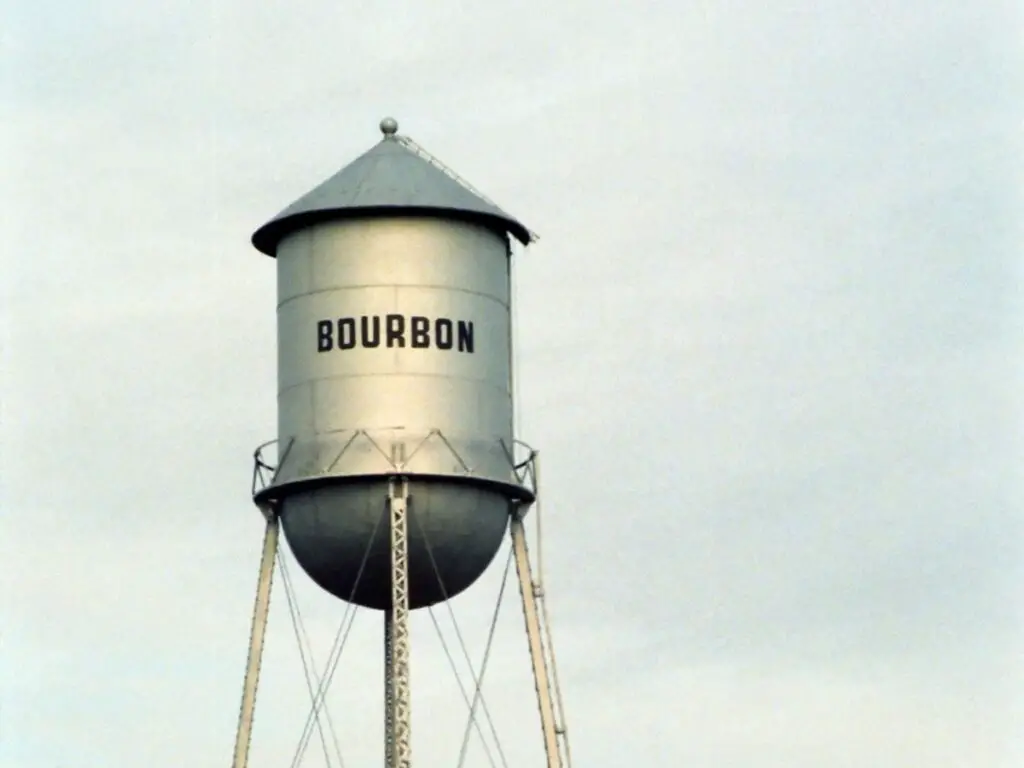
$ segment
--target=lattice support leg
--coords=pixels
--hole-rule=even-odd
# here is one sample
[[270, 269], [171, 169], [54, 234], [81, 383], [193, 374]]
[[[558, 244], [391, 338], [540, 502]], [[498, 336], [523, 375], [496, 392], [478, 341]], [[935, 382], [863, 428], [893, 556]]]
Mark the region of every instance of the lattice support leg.
[[390, 694], [389, 720], [391, 732], [390, 743], [389, 768], [411, 768], [411, 733], [409, 664], [410, 660], [408, 569], [408, 487], [404, 478], [394, 478], [390, 484], [389, 493], [392, 575], [392, 608], [386, 617], [390, 630], [385, 630], [386, 645], [389, 645], [386, 695]]
[[393, 612], [389, 609], [384, 612], [384, 670], [385, 762], [385, 768], [394, 768], [394, 697], [392, 656], [393, 652]]

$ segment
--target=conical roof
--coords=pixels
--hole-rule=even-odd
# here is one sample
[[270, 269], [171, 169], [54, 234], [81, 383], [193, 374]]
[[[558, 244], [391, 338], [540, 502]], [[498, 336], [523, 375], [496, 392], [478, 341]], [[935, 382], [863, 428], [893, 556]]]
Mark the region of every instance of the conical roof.
[[397, 122], [386, 117], [381, 123], [382, 141], [292, 204], [257, 230], [252, 237], [253, 246], [265, 254], [275, 257], [278, 244], [286, 235], [316, 221], [397, 211], [473, 220], [511, 234], [525, 245], [532, 240], [529, 230], [520, 222], [458, 180], [442, 166], [408, 139], [397, 135]]

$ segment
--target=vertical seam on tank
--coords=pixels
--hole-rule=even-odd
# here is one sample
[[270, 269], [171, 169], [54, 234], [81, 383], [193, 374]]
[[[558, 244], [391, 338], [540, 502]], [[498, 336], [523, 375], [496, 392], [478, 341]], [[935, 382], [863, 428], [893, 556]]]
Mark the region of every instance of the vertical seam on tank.
[[507, 279], [506, 283], [507, 297], [506, 309], [507, 313], [509, 347], [508, 376], [509, 380], [507, 385], [511, 417], [510, 429], [511, 427], [513, 445], [519, 433], [517, 390], [516, 382], [517, 372], [515, 367], [516, 359], [516, 330], [514, 302], [513, 268], [513, 248], [511, 239], [506, 236], [506, 245]]

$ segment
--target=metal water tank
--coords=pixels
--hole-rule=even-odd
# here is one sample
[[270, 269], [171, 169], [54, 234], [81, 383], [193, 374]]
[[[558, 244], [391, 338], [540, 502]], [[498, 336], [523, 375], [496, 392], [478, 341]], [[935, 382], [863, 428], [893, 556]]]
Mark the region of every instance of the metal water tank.
[[405, 477], [408, 486], [410, 608], [425, 607], [456, 595], [471, 585], [491, 563], [505, 534], [513, 502], [530, 498], [514, 472], [510, 266], [510, 235], [526, 245], [532, 239], [526, 227], [471, 189], [412, 142], [397, 134], [397, 123], [385, 119], [382, 141], [257, 230], [251, 240], [258, 250], [276, 258], [278, 294], [278, 465], [275, 480], [262, 494], [277, 500], [283, 531], [299, 564], [320, 587], [341, 599], [380, 610], [391, 606], [388, 498], [390, 477]]

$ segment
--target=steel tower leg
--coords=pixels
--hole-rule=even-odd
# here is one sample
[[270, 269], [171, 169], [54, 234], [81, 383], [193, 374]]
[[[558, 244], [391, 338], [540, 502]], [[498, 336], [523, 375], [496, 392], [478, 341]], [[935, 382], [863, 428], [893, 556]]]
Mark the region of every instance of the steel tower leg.
[[394, 647], [393, 638], [393, 625], [394, 619], [392, 609], [387, 609], [384, 613], [384, 668], [385, 746], [385, 768], [394, 768], [394, 688], [392, 656]]
[[264, 540], [251, 631], [247, 665], [233, 760], [232, 768], [246, 768], [251, 737], [257, 688], [269, 608], [273, 574], [278, 546], [279, 524], [277, 512], [272, 508], [267, 511], [267, 523]]
[[408, 573], [408, 535], [407, 514], [408, 488], [405, 478], [393, 478], [390, 483], [389, 500], [391, 538], [392, 580], [392, 607], [386, 616], [391, 632], [385, 631], [386, 646], [390, 634], [389, 670], [389, 681], [386, 685], [386, 692], [391, 694], [390, 721], [392, 732], [390, 740], [392, 762], [387, 768], [409, 768], [411, 761], [411, 728], [409, 667], [410, 657]]
[[520, 590], [539, 707], [548, 768], [561, 768], [562, 764], [557, 727], [537, 604], [539, 589], [533, 578], [521, 512], [516, 509], [510, 524], [510, 530]]

